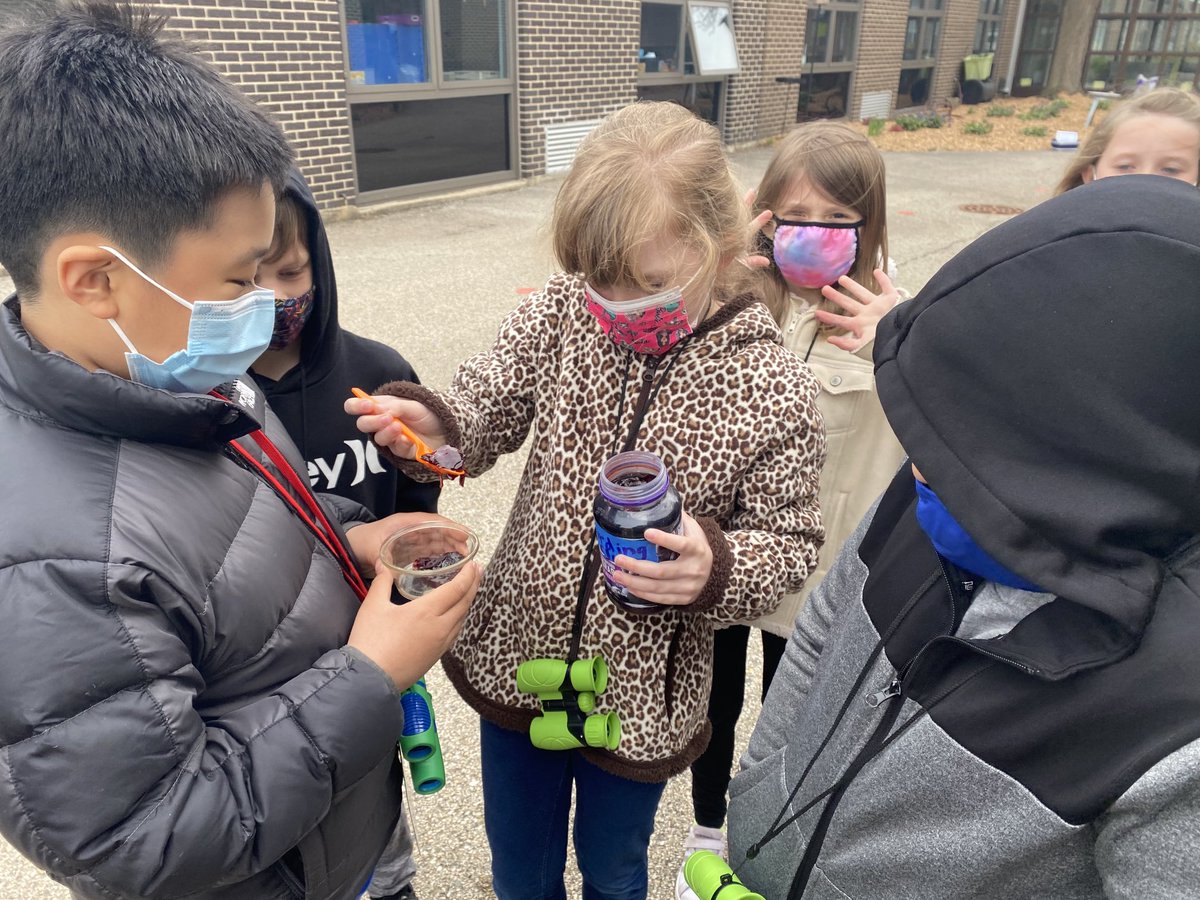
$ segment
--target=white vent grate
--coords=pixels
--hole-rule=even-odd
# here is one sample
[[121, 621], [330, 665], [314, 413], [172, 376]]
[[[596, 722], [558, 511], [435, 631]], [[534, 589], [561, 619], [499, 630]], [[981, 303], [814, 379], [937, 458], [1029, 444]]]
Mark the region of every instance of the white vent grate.
[[545, 127], [545, 172], [549, 174], [568, 170], [571, 166], [580, 143], [600, 121], [600, 119], [551, 124]]
[[866, 120], [874, 118], [886, 119], [890, 111], [891, 91], [879, 91], [863, 93], [861, 103], [859, 120]]

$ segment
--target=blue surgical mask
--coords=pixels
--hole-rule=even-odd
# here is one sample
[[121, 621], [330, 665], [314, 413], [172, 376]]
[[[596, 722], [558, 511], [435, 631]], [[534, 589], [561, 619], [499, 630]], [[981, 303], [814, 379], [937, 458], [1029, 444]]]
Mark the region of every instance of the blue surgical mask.
[[926, 484], [916, 480], [917, 500], [916, 516], [921, 527], [929, 538], [938, 554], [958, 566], [984, 579], [1027, 591], [1041, 592], [1042, 588], [1027, 581], [1004, 567], [985, 552], [956, 520], [938, 497]]
[[268, 347], [271, 341], [275, 322], [275, 298], [272, 289], [257, 288], [232, 301], [205, 301], [189, 302], [152, 279], [117, 250], [106, 246], [100, 248], [113, 254], [146, 281], [191, 312], [186, 348], [175, 352], [160, 364], [141, 354], [114, 319], [108, 320], [129, 351], [125, 356], [131, 380], [147, 386], [179, 393], [204, 393], [243, 374]]

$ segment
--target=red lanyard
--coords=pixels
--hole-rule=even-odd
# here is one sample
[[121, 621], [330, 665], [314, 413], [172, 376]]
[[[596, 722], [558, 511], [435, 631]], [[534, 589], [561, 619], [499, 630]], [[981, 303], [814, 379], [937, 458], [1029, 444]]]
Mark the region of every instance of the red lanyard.
[[361, 601], [366, 597], [367, 589], [352, 556], [329, 521], [307, 482], [298, 475], [281, 451], [259, 428], [249, 435], [292, 488], [291, 493], [268, 468], [248, 450], [233, 440], [228, 445], [258, 475], [263, 479], [331, 554], [338, 563], [344, 577]]

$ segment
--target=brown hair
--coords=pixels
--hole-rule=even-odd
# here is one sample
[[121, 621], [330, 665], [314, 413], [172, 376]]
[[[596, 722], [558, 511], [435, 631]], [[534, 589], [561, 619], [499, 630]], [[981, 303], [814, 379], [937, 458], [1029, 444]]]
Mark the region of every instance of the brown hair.
[[[800, 126], [783, 138], [760, 183], [755, 204], [756, 214], [785, 202], [788, 193], [801, 178], [839, 205], [853, 209], [863, 220], [859, 233], [858, 261], [850, 276], [874, 292], [880, 290], [873, 273], [887, 262], [886, 191], [884, 163], [881, 155], [868, 138], [842, 123], [819, 121]], [[777, 268], [773, 265], [762, 273], [762, 293], [773, 316], [782, 324], [791, 289]], [[830, 309], [841, 312], [831, 304]]]
[[1136, 117], [1154, 114], [1173, 117], [1190, 124], [1200, 130], [1200, 100], [1191, 94], [1178, 89], [1164, 87], [1150, 91], [1123, 102], [1097, 125], [1083, 142], [1056, 189], [1055, 194], [1060, 194], [1084, 184], [1083, 173], [1096, 163], [1107, 147], [1116, 131], [1121, 125]]
[[261, 263], [272, 264], [278, 262], [295, 244], [303, 242], [307, 249], [307, 224], [303, 211], [295, 198], [286, 193], [276, 198], [275, 227], [270, 249]]
[[716, 128], [674, 102], [639, 102], [615, 112], [596, 127], [580, 145], [574, 164], [557, 193], [552, 220], [554, 252], [562, 268], [597, 284], [635, 285], [646, 290], [654, 290], [638, 263], [639, 249], [663, 235], [673, 235], [704, 260], [695, 280], [703, 293], [721, 300], [737, 294], [750, 283], [745, 268], [732, 262], [747, 252], [749, 244], [749, 216]]

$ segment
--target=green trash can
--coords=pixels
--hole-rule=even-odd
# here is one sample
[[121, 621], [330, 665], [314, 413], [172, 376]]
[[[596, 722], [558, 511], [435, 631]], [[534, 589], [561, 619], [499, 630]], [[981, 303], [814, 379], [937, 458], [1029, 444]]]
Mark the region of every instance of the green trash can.
[[963, 61], [965, 79], [985, 82], [990, 80], [994, 57], [993, 53], [967, 55]]

